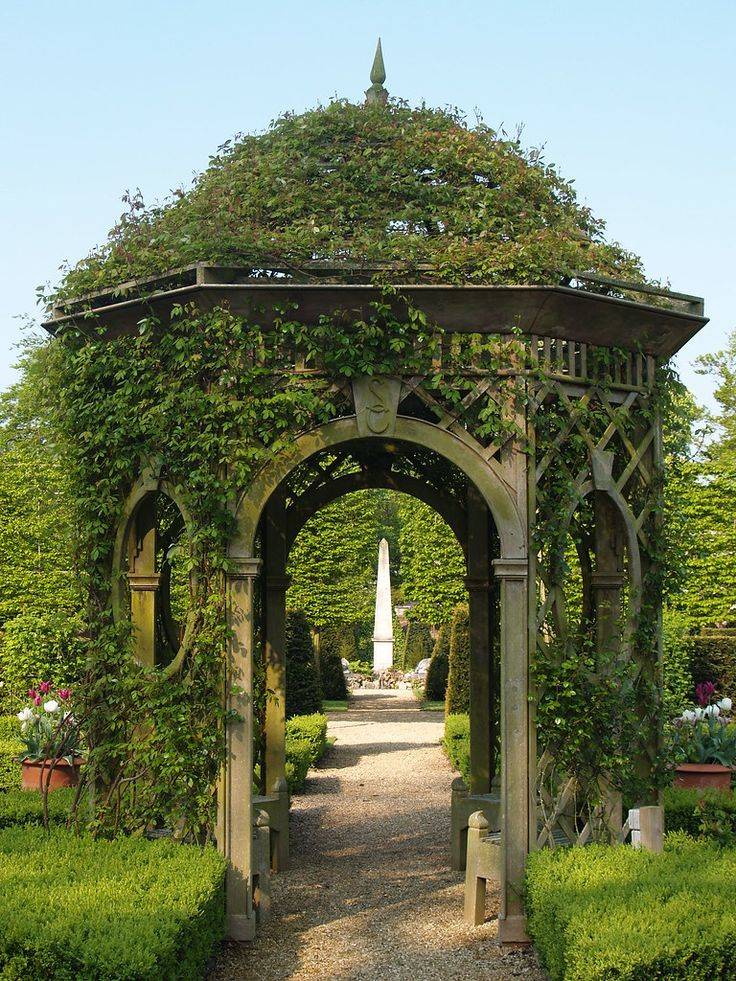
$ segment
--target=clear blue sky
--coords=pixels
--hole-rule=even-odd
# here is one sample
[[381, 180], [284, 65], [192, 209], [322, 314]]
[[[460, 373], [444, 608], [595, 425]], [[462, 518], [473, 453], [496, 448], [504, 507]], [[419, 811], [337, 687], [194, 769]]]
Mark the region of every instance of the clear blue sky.
[[612, 2], [529, 0], [500, 3], [493, 0], [390, 0], [257, 3], [84, 0], [4, 0], [0, 41], [0, 204], [0, 387], [12, 380], [13, 346], [21, 332], [17, 315], [35, 314], [35, 285], [56, 279], [61, 261], [78, 259], [103, 238], [120, 211], [123, 189], [140, 187], [148, 201], [164, 196], [206, 165], [209, 153], [235, 132], [262, 130], [282, 110], [308, 108], [335, 95], [359, 101], [366, 86], [377, 34], [382, 36], [390, 92], [411, 101], [479, 111], [490, 126], [524, 124], [526, 143], [546, 146], [547, 157], [575, 180], [581, 199], [607, 220], [609, 235], [643, 256], [649, 274], [669, 280], [674, 289], [704, 295], [711, 323], [678, 359], [683, 376], [703, 401], [709, 398], [709, 382], [692, 371], [692, 360], [703, 351], [718, 349], [736, 324], [735, 221], [736, 136], [734, 131], [736, 3], [732, 0], [619, 0]]

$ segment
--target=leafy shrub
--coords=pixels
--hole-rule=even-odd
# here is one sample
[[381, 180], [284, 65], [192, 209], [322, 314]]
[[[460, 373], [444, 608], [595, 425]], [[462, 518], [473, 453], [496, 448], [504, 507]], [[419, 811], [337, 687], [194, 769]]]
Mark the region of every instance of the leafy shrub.
[[165, 979], [202, 977], [213, 947], [224, 935], [224, 888], [225, 860], [212, 848], [201, 849], [164, 841], [151, 842], [141, 838], [121, 838], [111, 841], [79, 837], [57, 828], [47, 835], [41, 828], [16, 827], [0, 830], [0, 972], [5, 977], [80, 979]]
[[308, 770], [320, 760], [327, 748], [327, 717], [319, 712], [310, 715], [294, 716], [286, 722], [286, 778], [290, 793], [301, 792], [305, 786]]
[[664, 855], [621, 846], [592, 845], [584, 848], [544, 849], [530, 854], [527, 869], [526, 894], [529, 932], [553, 981], [597, 981], [601, 979], [631, 979], [678, 978], [699, 979], [732, 977], [736, 946], [736, 911], [732, 900], [736, 877], [736, 852], [676, 835], [668, 837]]
[[[0, 828], [28, 824], [40, 826], [43, 824], [43, 802], [41, 793], [16, 789], [12, 789], [0, 794]], [[68, 817], [76, 791], [71, 788], [60, 788], [48, 794], [48, 804], [49, 824], [54, 825], [64, 825]]]
[[467, 604], [459, 604], [455, 609], [453, 616], [450, 641], [448, 681], [447, 685], [445, 710], [448, 715], [460, 713], [468, 713], [470, 709], [470, 654], [469, 609]]
[[349, 661], [355, 658], [356, 650], [355, 639], [352, 627], [346, 624], [328, 626], [321, 629], [319, 635], [319, 663], [322, 693], [324, 698], [331, 699], [346, 699], [348, 694], [346, 682], [342, 667], [342, 657]]
[[309, 625], [305, 615], [299, 611], [288, 611], [286, 621], [286, 714], [287, 718], [297, 715], [309, 714], [322, 711], [322, 699], [315, 660], [313, 644]]
[[468, 714], [453, 714], [445, 716], [445, 731], [443, 746], [453, 768], [461, 774], [466, 784], [469, 784], [470, 776], [470, 720]]
[[313, 763], [313, 749], [308, 739], [287, 739], [286, 746], [286, 755], [285, 772], [288, 789], [292, 793], [298, 793], [303, 791], [305, 786], [308, 772]]
[[693, 700], [694, 686], [691, 674], [691, 666], [693, 650], [693, 639], [688, 618], [677, 611], [665, 610], [663, 617], [663, 656], [662, 663], [663, 685], [663, 711], [666, 719], [673, 719], [681, 713], [684, 707]]
[[22, 614], [6, 622], [0, 648], [0, 680], [4, 681], [0, 692], [0, 708], [14, 709], [15, 705], [13, 699], [24, 694], [31, 685], [42, 680], [53, 680], [57, 686], [73, 685], [83, 669], [84, 655], [83, 643], [80, 638], [83, 623], [78, 616], [68, 616], [65, 612], [55, 611], [45, 615], [33, 614]]
[[18, 760], [25, 746], [17, 739], [0, 739], [0, 791], [19, 787], [21, 783], [21, 765]]
[[304, 740], [308, 741], [311, 747], [313, 756], [312, 763], [316, 763], [323, 755], [327, 746], [327, 731], [328, 721], [326, 715], [319, 713], [308, 715], [294, 716], [286, 722], [286, 737], [287, 741], [291, 739]]
[[692, 649], [691, 660], [691, 670], [693, 686], [708, 681], [714, 682], [719, 695], [732, 697], [732, 693], [736, 692], [736, 635], [722, 633], [720, 634], [702, 634], [691, 638]]
[[413, 671], [421, 660], [431, 655], [432, 645], [430, 628], [429, 624], [416, 621], [410, 621], [407, 627], [403, 665], [403, 671]]
[[444, 701], [446, 693], [449, 669], [449, 650], [450, 628], [444, 623], [440, 628], [433, 650], [425, 681], [425, 695], [428, 700], [435, 701]]

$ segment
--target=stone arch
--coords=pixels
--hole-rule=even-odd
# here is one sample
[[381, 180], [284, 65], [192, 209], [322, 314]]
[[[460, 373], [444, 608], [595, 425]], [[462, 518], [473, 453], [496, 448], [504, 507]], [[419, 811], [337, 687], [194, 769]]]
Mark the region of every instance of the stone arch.
[[[397, 416], [391, 439], [417, 445], [433, 450], [459, 468], [476, 487], [488, 506], [497, 529], [501, 545], [501, 557], [505, 559], [527, 559], [527, 547], [524, 523], [508, 486], [484, 458], [464, 441], [435, 425], [420, 420]], [[271, 494], [296, 466], [319, 451], [364, 438], [360, 432], [356, 417], [347, 417], [329, 423], [296, 438], [291, 445], [263, 468], [240, 498], [235, 509], [237, 529], [229, 552], [235, 558], [253, 557], [258, 523]]]
[[[501, 879], [500, 937], [508, 942], [526, 938], [522, 893], [527, 855], [536, 838], [536, 815], [532, 803], [536, 755], [529, 701], [529, 611], [526, 490], [526, 452], [518, 446], [510, 449], [503, 463], [484, 456], [481, 448], [433, 423], [398, 415], [382, 438], [430, 449], [459, 469], [496, 526], [501, 556], [493, 561], [493, 575], [500, 582], [501, 742], [501, 798], [494, 805], [489, 799], [466, 794], [458, 804], [458, 820], [466, 822], [471, 811], [487, 805], [493, 810], [495, 822], [503, 812]], [[229, 550], [228, 616], [231, 635], [228, 653], [228, 706], [235, 720], [228, 728], [227, 760], [220, 789], [217, 838], [229, 863], [226, 890], [228, 930], [232, 938], [246, 940], [255, 934], [251, 827], [253, 746], [252, 674], [255, 645], [254, 631], [255, 587], [262, 561], [255, 555], [258, 526], [275, 491], [297, 466], [323, 450], [371, 437], [360, 428], [357, 416], [347, 416], [300, 435], [260, 470], [232, 507], [236, 526]], [[274, 796], [270, 814], [284, 815], [288, 834], [288, 807]], [[468, 582], [469, 589], [489, 589], [488, 572], [484, 582], [477, 579]], [[488, 690], [475, 695], [479, 705]], [[480, 530], [469, 528], [469, 536]]]

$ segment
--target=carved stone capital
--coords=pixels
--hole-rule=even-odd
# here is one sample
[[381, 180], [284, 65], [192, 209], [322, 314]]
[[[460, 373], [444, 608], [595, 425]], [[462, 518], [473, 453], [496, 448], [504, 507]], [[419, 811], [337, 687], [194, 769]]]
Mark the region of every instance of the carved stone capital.
[[235, 556], [230, 557], [234, 567], [227, 575], [229, 581], [255, 580], [258, 576], [262, 565], [262, 559], [255, 557]]
[[500, 579], [511, 580], [526, 580], [528, 576], [528, 558], [501, 558], [493, 560], [493, 567], [495, 576]]
[[131, 592], [156, 592], [159, 587], [160, 575], [156, 573], [151, 574], [135, 573], [128, 573], [128, 581]]

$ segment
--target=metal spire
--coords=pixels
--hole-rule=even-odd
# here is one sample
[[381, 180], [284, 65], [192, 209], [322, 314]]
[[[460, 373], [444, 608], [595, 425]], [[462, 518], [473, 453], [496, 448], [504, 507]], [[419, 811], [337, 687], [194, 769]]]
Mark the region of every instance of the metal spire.
[[381, 41], [379, 37], [372, 67], [370, 74], [370, 79], [373, 84], [366, 92], [366, 104], [373, 105], [385, 105], [388, 98], [388, 91], [384, 88], [383, 83], [386, 78], [386, 73], [383, 59]]

